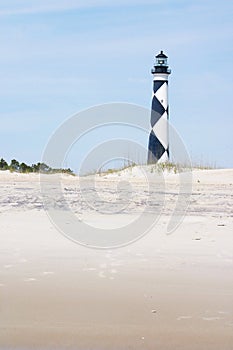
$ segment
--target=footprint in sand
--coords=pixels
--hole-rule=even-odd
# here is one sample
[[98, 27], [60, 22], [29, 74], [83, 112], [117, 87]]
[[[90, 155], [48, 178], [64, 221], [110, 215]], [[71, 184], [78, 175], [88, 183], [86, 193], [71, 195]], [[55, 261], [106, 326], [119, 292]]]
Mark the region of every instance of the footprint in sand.
[[41, 274], [46, 275], [51, 275], [55, 273], [52, 271], [45, 271]]
[[[117, 269], [113, 268], [108, 269], [108, 267], [106, 263], [104, 263], [99, 265], [100, 268], [104, 270], [99, 271], [98, 276], [101, 278], [108, 278], [109, 280], [113, 280], [115, 279], [113, 275], [117, 274], [118, 273]], [[109, 265], [112, 267], [112, 264]]]
[[186, 316], [181, 316], [177, 318], [177, 321], [184, 320], [192, 319], [192, 316], [186, 315], [188, 316], [184, 315]]
[[13, 265], [9, 264], [8, 265], [4, 265], [4, 268], [8, 269], [9, 268], [13, 267]]
[[36, 281], [36, 278], [27, 278], [23, 280], [25, 281], [23, 282], [29, 282]]
[[105, 276], [104, 271], [100, 271], [98, 274], [99, 277], [102, 278], [106, 278], [106, 274]]
[[219, 320], [224, 318], [221, 317], [203, 317], [201, 318], [205, 321], [214, 321]]

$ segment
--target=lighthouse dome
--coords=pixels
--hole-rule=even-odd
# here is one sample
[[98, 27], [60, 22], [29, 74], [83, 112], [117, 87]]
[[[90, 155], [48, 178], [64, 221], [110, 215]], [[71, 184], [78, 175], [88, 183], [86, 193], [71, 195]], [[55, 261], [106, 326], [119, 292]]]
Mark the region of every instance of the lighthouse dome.
[[156, 58], [169, 58], [162, 52], [164, 51], [160, 51], [160, 52], [157, 56], [156, 54]]

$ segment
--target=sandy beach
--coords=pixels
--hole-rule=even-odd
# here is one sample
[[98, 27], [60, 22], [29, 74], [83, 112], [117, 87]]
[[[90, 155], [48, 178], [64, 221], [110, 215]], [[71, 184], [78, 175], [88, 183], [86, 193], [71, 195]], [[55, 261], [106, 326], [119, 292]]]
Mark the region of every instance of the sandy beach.
[[[1, 248], [0, 261], [0, 350], [64, 349], [89, 350], [149, 349], [170, 350], [229, 350], [233, 348], [233, 170], [229, 169], [220, 170], [194, 170], [190, 203], [184, 219], [177, 229], [170, 235], [166, 235], [166, 228], [178, 191], [178, 174], [168, 174], [165, 179], [166, 187], [166, 205], [153, 228], [143, 237], [131, 244], [117, 249], [92, 249], [73, 242], [60, 233], [53, 225], [44, 209], [38, 174], [23, 174], [0, 172], [0, 244]], [[139, 214], [144, 200], [143, 180], [136, 174], [116, 174], [97, 177], [97, 185], [108, 200], [114, 194], [113, 189], [120, 178], [131, 183], [136, 194], [125, 211], [113, 215], [105, 214], [99, 215], [94, 208], [88, 208], [77, 193], [78, 177], [63, 175], [63, 181], [71, 209], [83, 220], [96, 225], [119, 225]], [[156, 208], [156, 198], [154, 198], [147, 215], [152, 215]]]

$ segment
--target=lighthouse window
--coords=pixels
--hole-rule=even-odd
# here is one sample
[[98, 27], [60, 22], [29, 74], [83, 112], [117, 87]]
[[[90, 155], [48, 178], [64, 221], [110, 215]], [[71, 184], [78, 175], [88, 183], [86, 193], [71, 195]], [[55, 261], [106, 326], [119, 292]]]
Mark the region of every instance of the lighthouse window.
[[167, 64], [167, 59], [165, 58], [157, 58], [156, 61], [157, 65], [164, 66], [168, 65]]

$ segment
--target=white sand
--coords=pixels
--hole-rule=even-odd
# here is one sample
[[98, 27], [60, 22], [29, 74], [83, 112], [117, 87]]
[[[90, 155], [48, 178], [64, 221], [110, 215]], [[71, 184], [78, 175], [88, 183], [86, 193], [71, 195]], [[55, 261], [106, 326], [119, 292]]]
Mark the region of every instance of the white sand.
[[[39, 176], [35, 174], [26, 175], [0, 172], [0, 244], [1, 248], [0, 261], [0, 349], [58, 349], [95, 350], [110, 349], [209, 350], [233, 350], [233, 170], [203, 170], [193, 172], [193, 190], [189, 207], [184, 220], [177, 230], [171, 235], [166, 235], [166, 229], [178, 190], [178, 175], [166, 175], [167, 205], [154, 228], [145, 236], [136, 242], [120, 249], [98, 250], [86, 248], [67, 239], [55, 229], [43, 209], [42, 198], [39, 187]], [[137, 193], [125, 213], [101, 216], [82, 202], [75, 191], [78, 179], [71, 176], [62, 176], [71, 208], [79, 214], [81, 220], [108, 225], [124, 225], [126, 219], [133, 220], [134, 215], [138, 215], [144, 202], [144, 182], [137, 172], [133, 174], [109, 175], [98, 179], [97, 187], [102, 189], [102, 195], [108, 199], [115, 195], [113, 190], [120, 179], [129, 180]], [[152, 203], [149, 215], [153, 215], [155, 208]]]

